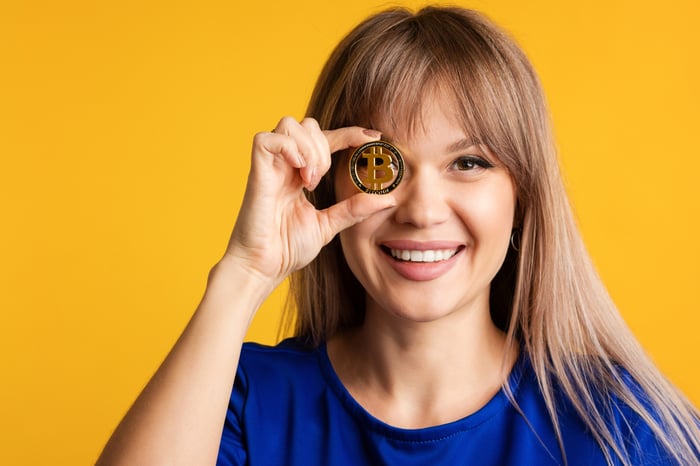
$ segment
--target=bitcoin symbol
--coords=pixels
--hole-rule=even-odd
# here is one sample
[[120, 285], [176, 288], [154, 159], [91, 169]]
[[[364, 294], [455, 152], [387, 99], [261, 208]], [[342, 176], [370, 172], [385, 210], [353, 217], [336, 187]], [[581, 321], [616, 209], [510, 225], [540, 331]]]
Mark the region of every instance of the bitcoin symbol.
[[360, 191], [373, 194], [385, 194], [390, 192], [398, 186], [403, 176], [404, 170], [404, 163], [400, 151], [391, 144], [385, 141], [376, 141], [362, 145], [354, 150], [349, 160], [349, 169], [351, 180]]
[[392, 161], [391, 157], [383, 153], [381, 149], [375, 146], [371, 147], [369, 152], [362, 152], [362, 158], [367, 159], [368, 175], [364, 182], [364, 184], [373, 190], [377, 191], [382, 189], [383, 184], [390, 181], [394, 178], [395, 174], [393, 167], [391, 165]]

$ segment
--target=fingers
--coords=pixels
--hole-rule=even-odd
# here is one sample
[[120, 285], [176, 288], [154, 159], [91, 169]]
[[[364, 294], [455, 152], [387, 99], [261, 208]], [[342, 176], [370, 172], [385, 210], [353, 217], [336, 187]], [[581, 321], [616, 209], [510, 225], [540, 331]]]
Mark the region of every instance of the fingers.
[[395, 198], [391, 195], [383, 195], [379, 196], [363, 193], [358, 193], [322, 211], [321, 214], [325, 220], [323, 224], [323, 234], [325, 243], [327, 243], [339, 232], [356, 224], [381, 211], [394, 207], [397, 204]]
[[331, 163], [330, 150], [328, 142], [316, 120], [311, 118], [306, 118], [300, 122], [301, 129], [302, 127], [310, 137], [314, 149], [305, 158], [307, 166], [302, 169], [302, 177], [307, 183], [306, 188], [312, 191], [316, 187], [325, 173], [329, 170]]
[[282, 118], [271, 133], [259, 133], [256, 137], [258, 144], [269, 154], [280, 154], [288, 165], [299, 169], [303, 186], [309, 190], [314, 190], [323, 176], [329, 169], [331, 165], [331, 154], [340, 150], [360, 145], [379, 138], [381, 134], [377, 131], [355, 126], [326, 131], [322, 131], [315, 119], [307, 117], [300, 122], [291, 117]]
[[[378, 139], [381, 135], [378, 131], [357, 127], [349, 127], [326, 131], [322, 131], [317, 121], [312, 118], [306, 118], [297, 124], [293, 119], [282, 119], [291, 136], [303, 138], [307, 149], [302, 149], [302, 154], [307, 165], [301, 169], [301, 175], [305, 182], [305, 187], [309, 190], [314, 190], [331, 165], [331, 154], [335, 152], [349, 147], [358, 146], [370, 141]], [[305, 137], [309, 138], [308, 142]]]
[[271, 133], [260, 133], [256, 136], [260, 140], [256, 142], [273, 156], [279, 154], [290, 165], [295, 168], [299, 168], [302, 184], [306, 188], [312, 190], [317, 184], [330, 167], [330, 151], [327, 140], [315, 119], [307, 118], [298, 123], [293, 117], [284, 117]]
[[325, 131], [324, 132], [328, 141], [331, 153], [341, 150], [362, 145], [363, 144], [380, 138], [381, 134], [380, 132], [375, 130], [354, 126]]
[[303, 168], [306, 164], [305, 160], [300, 151], [296, 142], [290, 138], [280, 134], [270, 133], [259, 133], [254, 136], [253, 142], [254, 152], [257, 147], [267, 154], [274, 156], [280, 154], [286, 163], [295, 168]]

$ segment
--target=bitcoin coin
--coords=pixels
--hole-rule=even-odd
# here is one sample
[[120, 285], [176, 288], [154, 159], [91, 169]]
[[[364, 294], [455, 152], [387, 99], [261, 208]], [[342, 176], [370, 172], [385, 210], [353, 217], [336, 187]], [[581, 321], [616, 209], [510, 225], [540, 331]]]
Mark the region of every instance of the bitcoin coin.
[[354, 150], [349, 161], [349, 170], [352, 181], [361, 191], [372, 194], [385, 194], [393, 190], [399, 185], [404, 173], [404, 161], [398, 149], [387, 141], [377, 141], [367, 143]]

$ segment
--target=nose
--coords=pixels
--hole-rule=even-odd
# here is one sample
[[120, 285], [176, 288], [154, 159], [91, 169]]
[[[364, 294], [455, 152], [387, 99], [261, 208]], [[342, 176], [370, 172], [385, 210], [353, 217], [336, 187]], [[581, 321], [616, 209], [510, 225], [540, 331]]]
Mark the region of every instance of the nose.
[[429, 170], [420, 170], [406, 177], [394, 192], [397, 204], [394, 214], [395, 221], [400, 224], [411, 225], [417, 228], [427, 228], [444, 222], [449, 218], [450, 210], [445, 183], [440, 181], [437, 176], [431, 174]]

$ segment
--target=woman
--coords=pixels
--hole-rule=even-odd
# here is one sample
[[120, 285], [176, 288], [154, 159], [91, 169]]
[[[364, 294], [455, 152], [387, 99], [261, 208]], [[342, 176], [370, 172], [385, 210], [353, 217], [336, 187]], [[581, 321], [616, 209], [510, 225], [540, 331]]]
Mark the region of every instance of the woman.
[[[180, 340], [116, 431], [100, 459], [100, 464], [214, 463], [243, 464], [697, 464], [700, 441], [697, 410], [661, 376], [625, 326], [593, 268], [575, 226], [561, 182], [542, 92], [531, 65], [511, 40], [474, 11], [428, 7], [415, 14], [394, 9], [366, 19], [339, 44], [319, 78], [305, 121], [283, 118], [273, 131], [255, 135], [249, 186], [225, 256], [211, 271], [205, 297]], [[349, 149], [381, 137], [401, 148], [407, 170], [398, 188], [387, 196], [358, 193], [347, 172]], [[293, 317], [296, 337], [272, 348], [242, 343], [248, 324], [263, 299], [289, 274], [298, 314]]]

